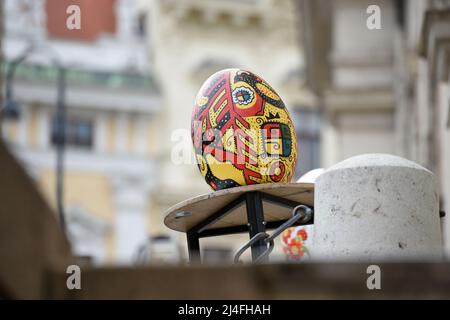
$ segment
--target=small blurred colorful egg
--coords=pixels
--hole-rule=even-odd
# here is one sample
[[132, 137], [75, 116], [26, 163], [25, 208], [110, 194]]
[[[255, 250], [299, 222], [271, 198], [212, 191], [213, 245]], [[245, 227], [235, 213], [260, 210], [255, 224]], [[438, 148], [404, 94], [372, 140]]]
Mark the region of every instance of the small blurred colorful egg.
[[294, 172], [297, 160], [297, 142], [294, 126], [287, 109], [280, 97], [268, 83], [258, 76], [248, 71], [237, 69], [226, 69], [216, 73], [206, 80], [197, 95], [192, 116], [191, 133], [198, 166], [207, 183], [215, 190], [254, 184], [265, 183], [290, 182]]

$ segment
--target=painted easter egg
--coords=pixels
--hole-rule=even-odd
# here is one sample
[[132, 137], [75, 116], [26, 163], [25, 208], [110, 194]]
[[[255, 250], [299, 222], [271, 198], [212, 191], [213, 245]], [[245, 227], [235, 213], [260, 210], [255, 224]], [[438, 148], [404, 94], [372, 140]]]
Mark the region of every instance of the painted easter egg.
[[294, 126], [287, 109], [280, 97], [271, 86], [260, 77], [248, 71], [237, 69], [225, 69], [214, 74], [206, 80], [197, 95], [193, 109], [191, 131], [195, 154], [198, 166], [207, 183], [215, 190], [254, 184], [267, 183], [290, 182], [294, 172], [297, 160], [297, 142]]

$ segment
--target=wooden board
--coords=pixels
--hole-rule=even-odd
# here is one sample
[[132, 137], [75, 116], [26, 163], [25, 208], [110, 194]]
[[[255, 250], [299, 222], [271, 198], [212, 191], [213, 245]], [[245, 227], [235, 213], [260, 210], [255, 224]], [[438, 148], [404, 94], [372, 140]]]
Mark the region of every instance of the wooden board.
[[[301, 203], [310, 206], [314, 206], [314, 184], [310, 183], [272, 183], [270, 184], [260, 184], [233, 188], [222, 190], [199, 196], [186, 200], [175, 205], [168, 209], [165, 213], [164, 223], [170, 229], [182, 232], [186, 232], [231, 202], [247, 192], [258, 191]], [[237, 226], [248, 224], [245, 207], [245, 203], [242, 204], [213, 225], [208, 229]], [[292, 209], [276, 204], [267, 202], [263, 202], [264, 215], [266, 222], [285, 220], [289, 219], [292, 215]], [[193, 213], [189, 216], [183, 217], [176, 216], [181, 212], [188, 212]]]

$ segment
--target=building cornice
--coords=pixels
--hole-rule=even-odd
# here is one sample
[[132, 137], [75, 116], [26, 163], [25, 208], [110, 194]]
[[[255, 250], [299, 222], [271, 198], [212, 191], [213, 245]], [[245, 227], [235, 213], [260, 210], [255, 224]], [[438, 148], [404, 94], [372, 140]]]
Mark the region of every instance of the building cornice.
[[[66, 104], [71, 107], [85, 109], [110, 111], [139, 112], [151, 114], [157, 113], [161, 107], [161, 97], [141, 91], [131, 90], [123, 90], [101, 89], [96, 87], [74, 86], [67, 87], [66, 100]], [[34, 104], [36, 103], [44, 105], [53, 106], [56, 100], [56, 95], [55, 84], [45, 83], [38, 84], [38, 83], [26, 81], [19, 82], [15, 84], [16, 95], [19, 102], [27, 104]]]
[[[87, 151], [67, 150], [67, 157], [65, 161], [65, 166], [67, 171], [72, 171], [88, 173], [93, 173], [110, 176], [127, 176], [154, 182], [148, 179], [156, 174], [156, 164], [153, 158], [145, 156], [122, 154], [95, 153]], [[49, 148], [40, 149], [36, 148], [32, 149], [13, 145], [12, 149], [21, 161], [25, 162], [29, 168], [48, 169], [52, 170], [56, 167], [55, 158]]]
[[364, 112], [371, 111], [393, 111], [395, 105], [394, 96], [390, 87], [385, 89], [357, 90], [326, 90], [324, 95], [325, 101], [329, 111], [335, 112], [356, 111]]
[[226, 20], [226, 22], [232, 25], [241, 27], [247, 25], [251, 25], [256, 28], [255, 21], [259, 24], [264, 22], [266, 16], [269, 17], [270, 13], [267, 9], [268, 0], [246, 0], [222, 1], [218, 0], [214, 1], [206, 0], [192, 0], [188, 1], [170, 0], [163, 0], [160, 5], [172, 11], [178, 19], [186, 20], [193, 19], [200, 19], [206, 24], [215, 24], [223, 22]]

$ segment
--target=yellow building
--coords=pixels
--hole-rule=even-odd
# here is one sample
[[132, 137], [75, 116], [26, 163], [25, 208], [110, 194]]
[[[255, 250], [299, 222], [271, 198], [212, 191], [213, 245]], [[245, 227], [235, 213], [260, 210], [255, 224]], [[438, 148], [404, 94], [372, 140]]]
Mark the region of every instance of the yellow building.
[[56, 152], [55, 146], [57, 122], [55, 117], [57, 71], [51, 62], [52, 57], [58, 58], [66, 70], [66, 88], [65, 102], [67, 109], [64, 187], [64, 203], [69, 236], [76, 254], [91, 257], [98, 263], [120, 262], [129, 264], [140, 245], [148, 240], [151, 211], [153, 207], [151, 200], [156, 187], [154, 177], [156, 173], [155, 150], [156, 131], [155, 120], [160, 108], [160, 93], [146, 58], [141, 29], [134, 25], [140, 20], [137, 2], [119, 1], [111, 9], [115, 30], [103, 29], [82, 29], [83, 33], [74, 36], [63, 27], [63, 35], [57, 30], [51, 29], [54, 7], [45, 5], [45, 1], [27, 2], [25, 8], [23, 1], [5, 1], [6, 31], [3, 44], [5, 61], [11, 61], [23, 53], [28, 45], [33, 44], [36, 48], [25, 61], [18, 66], [13, 84], [14, 100], [20, 104], [20, 117], [15, 120], [5, 120], [2, 127], [4, 137], [51, 204], [55, 206], [56, 184], [55, 180]]

